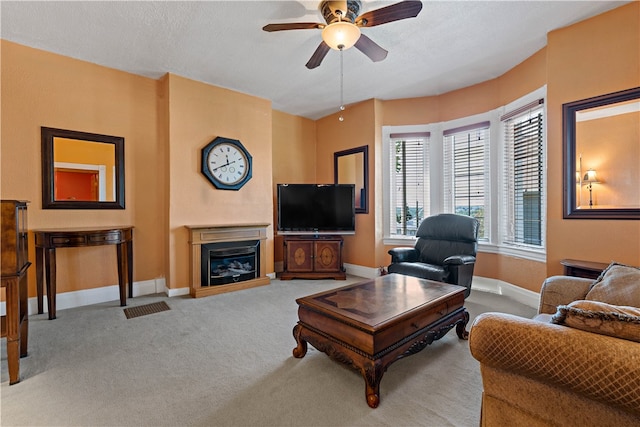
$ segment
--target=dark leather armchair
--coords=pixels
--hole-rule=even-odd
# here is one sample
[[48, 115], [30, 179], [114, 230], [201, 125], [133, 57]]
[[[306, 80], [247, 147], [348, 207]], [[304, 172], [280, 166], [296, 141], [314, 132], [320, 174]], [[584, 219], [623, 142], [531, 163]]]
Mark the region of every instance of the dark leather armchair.
[[416, 233], [417, 241], [414, 248], [395, 248], [388, 251], [392, 258], [391, 263], [388, 267], [388, 272], [408, 275], [443, 282], [454, 284], [466, 287], [465, 298], [469, 296], [476, 257], [477, 247], [477, 238], [479, 223], [477, 219], [468, 216], [455, 214], [440, 214], [423, 219]]

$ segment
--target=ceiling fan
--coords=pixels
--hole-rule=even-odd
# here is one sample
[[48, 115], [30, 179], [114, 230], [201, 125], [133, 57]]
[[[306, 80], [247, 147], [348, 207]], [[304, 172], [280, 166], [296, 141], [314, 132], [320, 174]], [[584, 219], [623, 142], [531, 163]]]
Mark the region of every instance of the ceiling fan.
[[395, 21], [416, 17], [422, 9], [422, 1], [406, 0], [359, 15], [362, 0], [344, 0], [342, 1], [321, 1], [319, 8], [327, 24], [319, 23], [279, 23], [264, 25], [263, 30], [269, 32], [287, 30], [310, 29], [321, 29], [323, 40], [305, 66], [310, 69], [318, 67], [331, 48], [338, 50], [344, 50], [354, 46], [373, 61], [377, 62], [386, 58], [388, 52], [368, 37], [360, 32], [361, 27], [371, 27]]

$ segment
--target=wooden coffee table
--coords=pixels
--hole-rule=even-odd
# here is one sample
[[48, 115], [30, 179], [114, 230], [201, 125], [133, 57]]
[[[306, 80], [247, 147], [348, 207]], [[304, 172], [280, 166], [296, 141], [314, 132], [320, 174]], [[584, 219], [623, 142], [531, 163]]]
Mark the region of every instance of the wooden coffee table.
[[396, 274], [390, 274], [373, 279], [297, 299], [299, 321], [293, 330], [297, 345], [292, 352], [295, 358], [305, 357], [308, 342], [334, 360], [351, 366], [361, 373], [365, 381], [366, 401], [370, 407], [376, 408], [380, 402], [379, 387], [384, 372], [396, 360], [417, 353], [436, 340], [440, 339], [455, 326], [459, 339], [468, 339], [466, 328], [470, 316], [464, 307], [464, 287]]

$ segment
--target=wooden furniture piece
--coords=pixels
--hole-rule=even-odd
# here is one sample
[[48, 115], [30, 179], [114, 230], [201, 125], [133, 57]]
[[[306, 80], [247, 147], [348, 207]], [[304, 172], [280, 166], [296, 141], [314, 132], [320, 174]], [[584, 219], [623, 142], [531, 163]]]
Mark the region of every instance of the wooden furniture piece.
[[39, 314], [43, 313], [43, 269], [46, 275], [46, 288], [49, 319], [56, 319], [56, 249], [62, 248], [100, 246], [105, 245], [117, 245], [117, 261], [120, 301], [120, 306], [126, 306], [126, 286], [128, 282], [129, 298], [133, 297], [133, 226], [114, 227], [60, 228], [34, 230], [36, 253], [36, 266], [38, 310]]
[[311, 279], [326, 278], [332, 278], [342, 280], [346, 279], [346, 274], [343, 265], [342, 256], [343, 238], [340, 236], [285, 236], [283, 240], [284, 244], [284, 254], [283, 271], [279, 276], [281, 280], [289, 280], [295, 278], [307, 278]]
[[436, 340], [441, 339], [454, 325], [459, 339], [468, 339], [467, 325], [470, 316], [463, 306], [465, 287], [397, 274], [390, 274], [370, 280], [297, 299], [299, 321], [292, 331], [298, 345], [293, 350], [294, 357], [301, 358], [307, 353], [307, 342], [337, 361], [351, 366], [362, 373], [366, 386], [366, 401], [370, 407], [376, 408], [380, 402], [379, 385], [385, 370], [396, 360], [417, 353]]
[[[191, 246], [190, 257], [191, 266], [190, 277], [190, 295], [195, 298], [266, 285], [270, 284], [270, 280], [266, 273], [266, 250], [267, 228], [270, 224], [237, 224], [239, 225], [197, 226], [185, 226], [189, 231], [189, 242]], [[201, 277], [202, 259], [202, 246], [211, 243], [255, 241], [260, 241], [259, 250], [259, 274], [256, 278], [235, 283], [211, 286], [203, 285]]]
[[560, 261], [564, 268], [564, 275], [592, 279], [597, 279], [601, 272], [610, 264], [570, 259], [564, 259]]
[[1, 327], [1, 335], [6, 338], [8, 368], [10, 385], [20, 382], [19, 369], [19, 358], [27, 356], [28, 338], [28, 294], [27, 269], [31, 264], [28, 260], [27, 201], [1, 200], [1, 287], [5, 289], [6, 316], [2, 316]]

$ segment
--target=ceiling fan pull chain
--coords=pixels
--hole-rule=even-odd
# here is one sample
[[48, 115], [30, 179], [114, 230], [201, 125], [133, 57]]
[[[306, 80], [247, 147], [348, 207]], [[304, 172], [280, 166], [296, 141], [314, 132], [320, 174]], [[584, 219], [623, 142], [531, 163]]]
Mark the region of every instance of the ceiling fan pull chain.
[[[345, 110], [343, 98], [343, 56], [344, 52], [342, 46], [340, 46], [340, 106], [339, 108], [341, 112]], [[342, 112], [339, 117], [339, 121], [344, 121], [344, 116], [343, 118]]]

